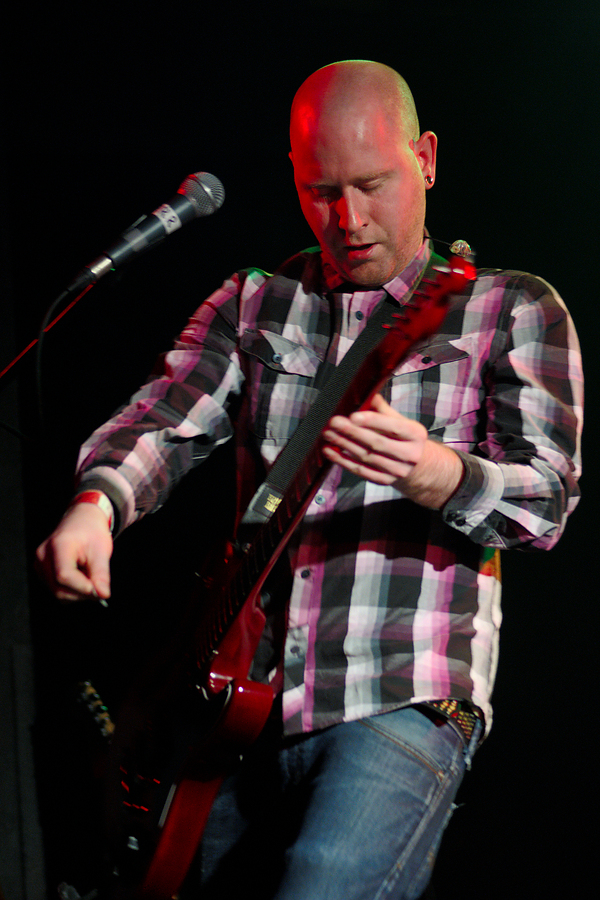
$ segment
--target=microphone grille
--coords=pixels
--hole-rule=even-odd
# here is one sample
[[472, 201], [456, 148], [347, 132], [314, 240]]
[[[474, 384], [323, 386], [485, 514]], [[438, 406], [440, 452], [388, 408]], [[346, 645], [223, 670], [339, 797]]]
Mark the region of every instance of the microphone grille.
[[187, 197], [196, 208], [198, 217], [209, 215], [213, 213], [222, 206], [225, 196], [224, 188], [220, 180], [212, 174], [205, 172], [197, 172], [187, 177], [177, 192]]

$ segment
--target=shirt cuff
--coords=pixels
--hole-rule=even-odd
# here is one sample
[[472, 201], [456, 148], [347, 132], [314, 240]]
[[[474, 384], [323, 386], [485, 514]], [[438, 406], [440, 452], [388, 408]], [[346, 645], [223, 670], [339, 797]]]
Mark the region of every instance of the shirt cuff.
[[500, 535], [503, 517], [497, 511], [497, 506], [503, 495], [504, 489], [504, 477], [501, 466], [493, 461], [480, 458], [453, 448], [464, 464], [464, 476], [458, 488], [442, 510], [442, 515], [445, 522], [468, 536], [477, 543], [501, 546], [505, 543]]
[[90, 490], [100, 491], [108, 497], [112, 504], [114, 511], [113, 535], [117, 535], [135, 519], [135, 497], [132, 489], [128, 482], [111, 467], [102, 466], [83, 473], [78, 479], [76, 489], [78, 493]]

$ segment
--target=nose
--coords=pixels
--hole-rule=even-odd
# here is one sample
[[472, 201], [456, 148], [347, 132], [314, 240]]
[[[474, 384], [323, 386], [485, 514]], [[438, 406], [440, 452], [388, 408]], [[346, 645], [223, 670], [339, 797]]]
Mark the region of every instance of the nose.
[[338, 217], [340, 229], [344, 231], [349, 235], [355, 234], [366, 224], [367, 220], [366, 213], [357, 196], [353, 193], [345, 192], [339, 198], [336, 204], [336, 213]]

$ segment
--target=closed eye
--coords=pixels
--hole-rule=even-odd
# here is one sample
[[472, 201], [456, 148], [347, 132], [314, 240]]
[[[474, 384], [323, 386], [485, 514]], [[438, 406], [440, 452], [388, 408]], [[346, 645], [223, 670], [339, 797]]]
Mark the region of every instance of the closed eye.
[[389, 173], [382, 173], [382, 174], [357, 182], [356, 187], [366, 193], [369, 193], [375, 191], [384, 186], [389, 177]]
[[[391, 173], [384, 172], [358, 179], [352, 183], [352, 187], [366, 194], [374, 193], [385, 185]], [[321, 184], [317, 183], [307, 185], [308, 192], [315, 198], [324, 201], [328, 203], [335, 202], [342, 196], [342, 190], [337, 186], [330, 184]]]
[[325, 200], [329, 202], [336, 199], [339, 195], [339, 191], [330, 186], [321, 185], [311, 186], [310, 190], [311, 194], [316, 198]]

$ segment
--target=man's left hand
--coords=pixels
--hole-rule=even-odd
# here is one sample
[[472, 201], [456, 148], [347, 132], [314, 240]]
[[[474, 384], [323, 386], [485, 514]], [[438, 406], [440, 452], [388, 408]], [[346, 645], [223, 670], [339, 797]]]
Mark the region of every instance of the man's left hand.
[[380, 395], [375, 395], [369, 409], [356, 412], [347, 417], [335, 416], [323, 432], [324, 444], [323, 453], [326, 458], [360, 477], [378, 484], [395, 486], [405, 496], [422, 505], [432, 508], [441, 508], [459, 486], [464, 473], [463, 464], [459, 456], [447, 446], [429, 439], [427, 431], [422, 424], [395, 411]]

